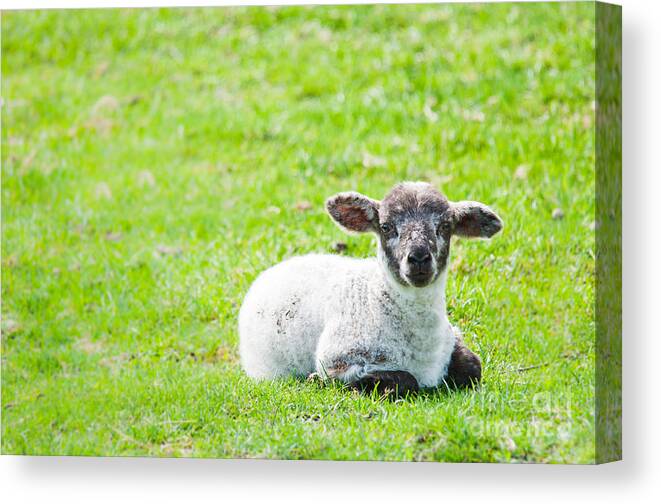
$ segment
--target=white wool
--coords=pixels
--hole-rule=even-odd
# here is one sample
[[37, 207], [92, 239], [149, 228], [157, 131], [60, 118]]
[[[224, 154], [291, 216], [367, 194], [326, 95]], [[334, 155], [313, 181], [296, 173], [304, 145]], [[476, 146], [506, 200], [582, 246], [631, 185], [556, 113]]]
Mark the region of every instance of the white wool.
[[455, 333], [446, 316], [445, 287], [446, 272], [442, 272], [434, 283], [423, 288], [406, 287], [398, 283], [383, 264], [383, 251], [379, 250], [379, 258], [359, 259], [330, 255], [308, 255], [293, 258], [278, 264], [259, 275], [249, 290], [239, 314], [240, 351], [242, 366], [249, 376], [259, 379], [269, 379], [291, 375], [306, 376], [314, 372], [350, 382], [376, 370], [394, 370], [407, 371], [415, 377], [421, 387], [438, 386], [445, 376], [456, 339]]

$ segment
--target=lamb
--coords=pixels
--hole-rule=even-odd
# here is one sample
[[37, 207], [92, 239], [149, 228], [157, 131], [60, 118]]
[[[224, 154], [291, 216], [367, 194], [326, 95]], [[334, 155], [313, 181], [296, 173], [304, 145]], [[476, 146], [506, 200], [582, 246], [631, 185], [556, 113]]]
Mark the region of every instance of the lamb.
[[260, 274], [249, 289], [239, 313], [240, 352], [242, 367], [250, 377], [261, 380], [290, 376], [313, 376], [340, 381], [355, 389], [402, 396], [426, 388], [447, 384], [463, 388], [481, 380], [481, 360], [464, 345], [460, 334], [447, 319], [445, 291], [451, 236], [488, 238], [502, 229], [502, 220], [483, 203], [467, 201], [453, 203], [429, 184], [420, 182], [404, 182], [395, 186], [381, 202], [355, 192], [340, 193], [326, 200], [327, 213], [340, 227], [349, 232], [375, 234], [377, 238], [377, 258], [361, 259], [342, 256], [313, 254], [291, 258], [274, 266]]

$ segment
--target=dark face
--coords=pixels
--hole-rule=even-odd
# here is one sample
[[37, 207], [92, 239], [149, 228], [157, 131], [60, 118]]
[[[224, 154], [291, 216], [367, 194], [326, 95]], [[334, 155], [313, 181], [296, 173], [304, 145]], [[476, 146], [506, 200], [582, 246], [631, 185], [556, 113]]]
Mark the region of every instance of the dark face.
[[393, 277], [403, 284], [419, 287], [432, 283], [445, 268], [448, 259], [452, 226], [452, 213], [447, 198], [427, 184], [409, 184], [396, 186], [381, 202], [378, 213], [379, 225], [377, 232], [379, 239], [379, 255], [386, 264]]
[[326, 202], [327, 209], [332, 218], [346, 230], [358, 232], [374, 232], [379, 237], [378, 257], [396, 281], [405, 286], [422, 287], [433, 283], [446, 268], [452, 234], [467, 237], [490, 237], [502, 228], [502, 223], [497, 215], [483, 204], [469, 201], [453, 203], [429, 184], [418, 182], [408, 182], [396, 185], [380, 203], [358, 193], [341, 193], [330, 198]]

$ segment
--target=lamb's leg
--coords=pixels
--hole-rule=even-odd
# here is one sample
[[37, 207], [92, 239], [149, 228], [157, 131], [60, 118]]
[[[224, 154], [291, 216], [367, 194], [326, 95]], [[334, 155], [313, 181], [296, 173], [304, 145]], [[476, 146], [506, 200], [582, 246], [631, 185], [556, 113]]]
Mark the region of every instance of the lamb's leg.
[[463, 388], [477, 385], [481, 379], [481, 362], [478, 356], [466, 347], [462, 340], [458, 338], [453, 351], [445, 380], [448, 385], [458, 388]]
[[419, 390], [419, 386], [415, 377], [407, 371], [374, 371], [347, 385], [351, 388], [369, 393], [376, 389], [378, 394], [395, 398], [404, 397], [409, 394], [415, 393]]
[[[393, 398], [402, 397], [419, 390], [419, 385], [415, 377], [407, 371], [389, 370], [381, 369], [387, 367], [387, 355], [377, 349], [356, 348], [352, 346], [353, 341], [346, 337], [349, 341], [338, 343], [337, 333], [342, 334], [341, 328], [327, 326], [322, 334], [316, 356], [318, 376], [328, 379], [340, 381], [352, 389], [368, 393], [375, 390], [382, 395], [386, 395]], [[347, 332], [353, 328], [348, 328]]]

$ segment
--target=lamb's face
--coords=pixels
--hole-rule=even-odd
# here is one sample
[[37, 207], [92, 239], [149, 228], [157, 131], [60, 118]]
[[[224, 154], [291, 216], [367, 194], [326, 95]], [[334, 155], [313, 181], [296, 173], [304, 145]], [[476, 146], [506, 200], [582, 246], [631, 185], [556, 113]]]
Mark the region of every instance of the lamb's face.
[[407, 183], [396, 186], [384, 199], [380, 204], [378, 213], [379, 225], [377, 232], [379, 239], [379, 256], [394, 278], [402, 284], [417, 287], [425, 286], [435, 281], [447, 265], [452, 229], [452, 213], [448, 199], [428, 184], [420, 183]]
[[502, 228], [502, 222], [496, 214], [483, 204], [469, 201], [453, 203], [429, 184], [418, 182], [407, 182], [396, 185], [381, 202], [374, 200], [355, 192], [337, 194], [327, 200], [326, 207], [332, 218], [346, 230], [357, 232], [375, 232], [379, 238], [378, 257], [396, 281], [405, 286], [423, 287], [434, 282], [447, 266], [451, 238], [453, 234], [466, 237], [490, 237]]

